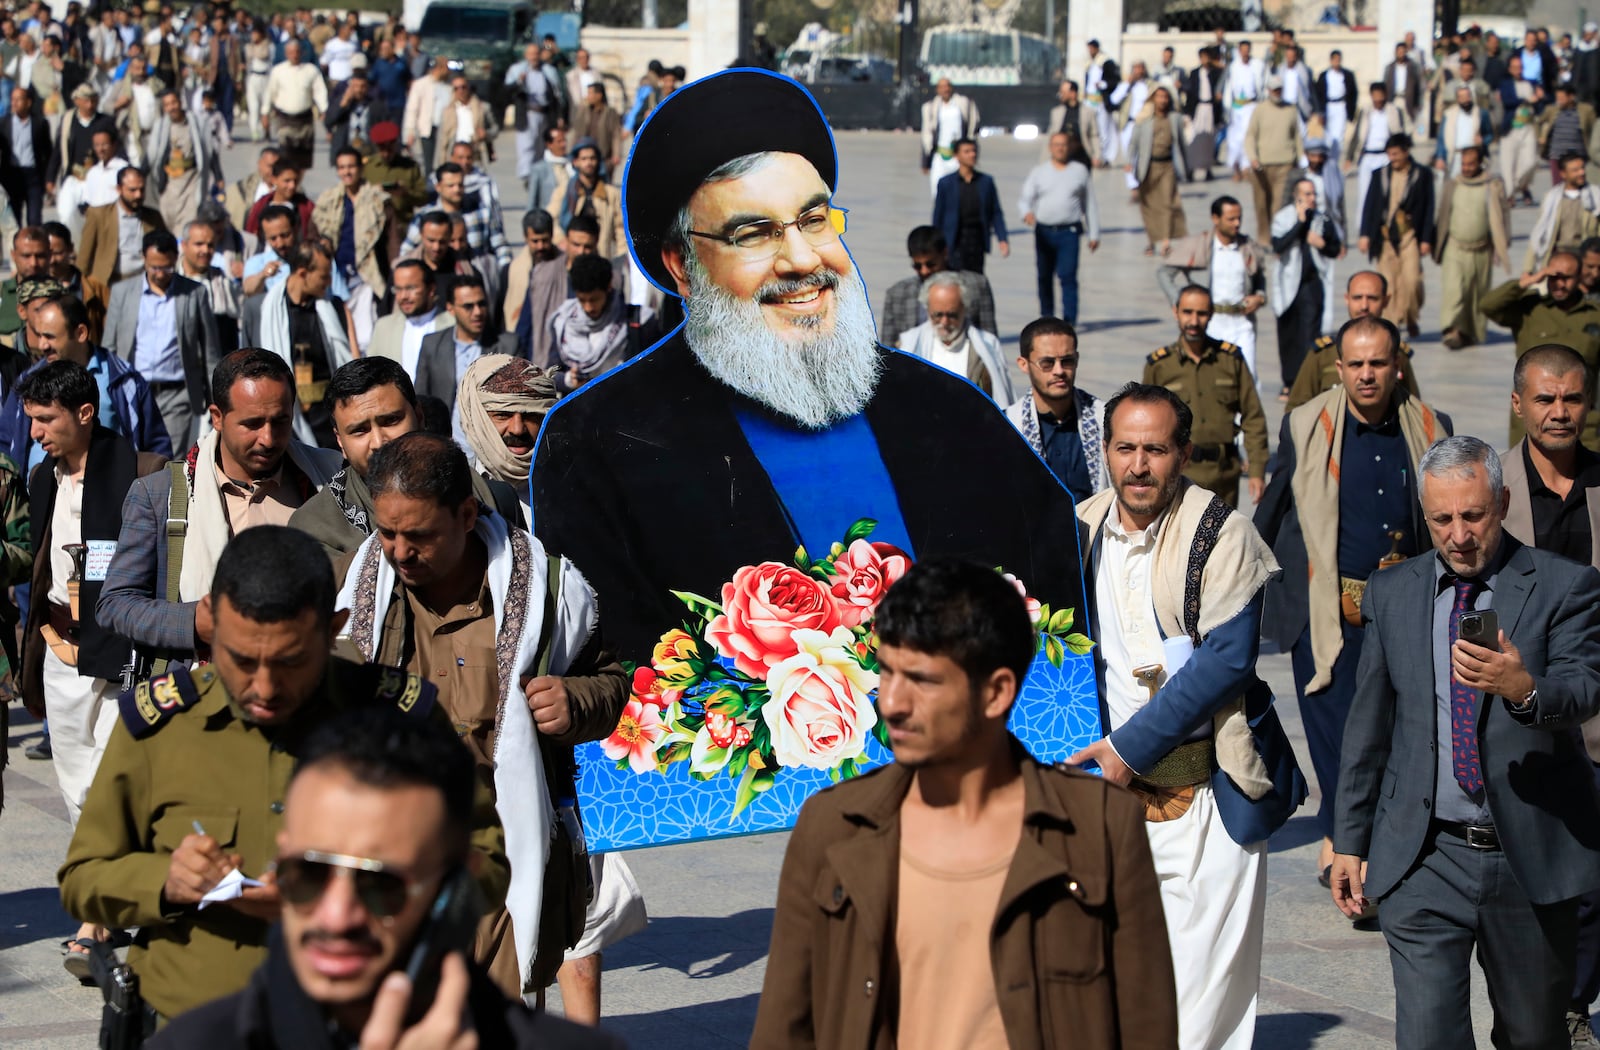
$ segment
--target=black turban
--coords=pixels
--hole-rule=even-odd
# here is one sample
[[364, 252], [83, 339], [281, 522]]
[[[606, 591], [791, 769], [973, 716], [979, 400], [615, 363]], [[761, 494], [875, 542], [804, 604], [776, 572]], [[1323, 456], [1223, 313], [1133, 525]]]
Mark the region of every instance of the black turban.
[[790, 152], [807, 158], [832, 191], [837, 188], [837, 158], [830, 128], [811, 95], [797, 81], [763, 70], [740, 67], [711, 75], [676, 90], [653, 110], [637, 135], [629, 162], [624, 190], [626, 229], [641, 269], [663, 290], [677, 295], [676, 284], [660, 259], [663, 240], [681, 209], [712, 171], [733, 159], [760, 152]]

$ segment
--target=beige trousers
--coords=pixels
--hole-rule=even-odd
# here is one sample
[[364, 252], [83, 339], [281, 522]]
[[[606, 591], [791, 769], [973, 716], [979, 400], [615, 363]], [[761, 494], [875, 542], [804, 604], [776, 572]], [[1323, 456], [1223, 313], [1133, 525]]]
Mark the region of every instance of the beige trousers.
[[1172, 161], [1152, 161], [1143, 182], [1138, 186], [1138, 197], [1142, 221], [1150, 244], [1187, 235], [1186, 220], [1179, 195], [1179, 186]]
[[1418, 322], [1425, 295], [1422, 283], [1420, 250], [1414, 232], [1406, 232], [1398, 250], [1384, 237], [1378, 268], [1388, 283], [1390, 294], [1389, 306], [1384, 312], [1383, 317], [1403, 329]]
[[1442, 330], [1453, 329], [1462, 335], [1467, 345], [1477, 345], [1485, 340], [1485, 326], [1479, 303], [1492, 284], [1492, 252], [1488, 247], [1474, 251], [1461, 250], [1452, 242], [1447, 244], [1442, 261], [1441, 318]]

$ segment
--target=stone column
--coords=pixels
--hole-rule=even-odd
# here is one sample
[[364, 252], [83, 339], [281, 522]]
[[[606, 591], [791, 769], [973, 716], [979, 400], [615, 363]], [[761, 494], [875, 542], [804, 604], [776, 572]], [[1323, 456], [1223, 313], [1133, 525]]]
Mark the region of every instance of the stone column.
[[1103, 52], [1110, 56], [1120, 67], [1124, 66], [1122, 51], [1122, 35], [1124, 27], [1124, 0], [1068, 0], [1067, 33], [1065, 56], [1068, 77], [1081, 85], [1083, 72], [1089, 60], [1086, 46], [1089, 39], [1098, 39]]
[[689, 41], [688, 78], [694, 80], [722, 70], [734, 62], [741, 52], [740, 43], [750, 34], [747, 23], [748, 5], [736, 0], [688, 0]]

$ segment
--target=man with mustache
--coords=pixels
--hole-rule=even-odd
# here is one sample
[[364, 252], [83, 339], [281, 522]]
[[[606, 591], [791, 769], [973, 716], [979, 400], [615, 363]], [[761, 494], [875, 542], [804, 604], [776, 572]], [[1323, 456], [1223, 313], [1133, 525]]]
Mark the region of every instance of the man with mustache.
[[[1206, 334], [1213, 310], [1211, 293], [1203, 286], [1192, 284], [1179, 291], [1174, 312], [1180, 326], [1180, 340], [1147, 356], [1142, 382], [1167, 388], [1184, 400], [1195, 417], [1195, 445], [1186, 459], [1185, 476], [1220, 496], [1230, 506], [1237, 506], [1239, 479], [1248, 471], [1248, 486], [1252, 502], [1258, 502], [1264, 489], [1268, 449], [1265, 418], [1250, 370], [1239, 347]], [[1243, 432], [1248, 460], [1241, 465], [1234, 439]]]
[[1246, 1050], [1254, 1038], [1267, 880], [1267, 839], [1305, 799], [1306, 785], [1272, 706], [1270, 690], [1255, 674], [1265, 586], [1279, 568], [1248, 520], [1183, 473], [1192, 452], [1193, 414], [1177, 393], [1159, 385], [1129, 383], [1106, 403], [1105, 449], [1112, 486], [1079, 505], [1086, 579], [1092, 589], [1097, 681], [1107, 734], [1067, 760], [1073, 765], [1097, 765], [1108, 781], [1130, 787], [1143, 804], [1146, 832], [1158, 877], [1177, 980], [1180, 1046], [1185, 1050]]
[[555, 406], [540, 435], [533, 473], [533, 519], [543, 543], [582, 564], [608, 616], [606, 630], [624, 660], [647, 662], [662, 633], [682, 621], [685, 607], [673, 590], [714, 595], [742, 567], [793, 559], [797, 547], [825, 553], [862, 518], [877, 522], [870, 538], [917, 558], [956, 553], [1005, 567], [1056, 608], [1084, 608], [1069, 537], [1075, 528], [1069, 495], [982, 392], [944, 370], [877, 346], [865, 288], [842, 238], [845, 215], [834, 205], [838, 160], [826, 123], [810, 96], [795, 82], [757, 71], [729, 70], [689, 84], [663, 99], [636, 141], [630, 164], [652, 176], [627, 180], [627, 228], [640, 267], [658, 287], [685, 300], [688, 320], [672, 336]]
[[1600, 797], [1578, 730], [1600, 712], [1599, 573], [1519, 542], [1503, 530], [1508, 501], [1498, 454], [1481, 440], [1460, 435], [1433, 444], [1419, 464], [1420, 500], [1434, 550], [1379, 575], [1366, 590], [1361, 609], [1367, 638], [1345, 735], [1334, 828], [1333, 901], [1347, 916], [1377, 902], [1396, 989], [1395, 1045], [1405, 1047], [1472, 1046], [1471, 961], [1476, 953], [1488, 988], [1495, 1038], [1505, 1047], [1578, 1047], [1569, 1023], [1580, 897], [1600, 887]]
[[[120, 712], [59, 875], [64, 908], [77, 919], [117, 929], [140, 927], [140, 937], [127, 958], [139, 980], [148, 1023], [176, 1016], [205, 1002], [241, 990], [267, 954], [269, 926], [280, 917], [279, 888], [272, 870], [289, 778], [310, 734], [339, 711], [362, 705], [392, 706], [409, 718], [450, 726], [432, 685], [418, 675], [373, 664], [357, 665], [329, 655], [347, 613], [334, 610], [335, 585], [330, 565], [313, 538], [287, 527], [267, 525], [238, 534], [221, 554], [201, 604], [215, 627], [212, 664], [192, 671], [177, 667], [121, 695]], [[492, 904], [503, 897], [507, 884], [505, 840], [486, 793], [479, 793], [468, 821], [479, 886]], [[262, 883], [201, 911], [200, 900], [234, 869]]]
[[[1568, 347], [1551, 343], [1526, 352], [1515, 364], [1512, 410], [1523, 422], [1527, 437], [1500, 456], [1509, 501], [1504, 524], [1507, 534], [1522, 542], [1600, 568], [1600, 457], [1579, 443], [1582, 422], [1592, 400], [1590, 373], [1582, 358]], [[1590, 892], [1579, 898], [1577, 971], [1566, 1019], [1574, 1047], [1595, 1044], [1588, 1007], [1600, 994], [1600, 893]], [[1591, 719], [1582, 726], [1587, 753], [1600, 779], [1600, 719]]]
[[427, 922], [437, 897], [461, 889], [459, 874], [470, 862], [469, 844], [461, 830], [472, 817], [474, 770], [470, 755], [446, 730], [385, 710], [361, 709], [331, 718], [310, 740], [288, 786], [283, 824], [276, 841], [282, 932], [244, 990], [188, 1013], [164, 1030], [151, 1047], [203, 1046], [223, 1050], [290, 1043], [307, 1050], [356, 1045], [392, 1050], [397, 1046], [473, 1046], [605, 1050], [622, 1045], [611, 1036], [509, 1000], [458, 950], [441, 959], [435, 999], [410, 1004], [415, 988], [394, 978], [424, 937], [440, 935]]
[[1339, 384], [1289, 413], [1283, 421], [1279, 446], [1282, 462], [1255, 516], [1255, 524], [1285, 570], [1267, 589], [1269, 635], [1291, 658], [1308, 747], [1321, 789], [1319, 879], [1326, 886], [1333, 857], [1333, 819], [1344, 725], [1356, 687], [1364, 635], [1360, 599], [1371, 575], [1423, 550], [1426, 533], [1416, 496], [1417, 464], [1430, 444], [1451, 432], [1451, 420], [1398, 389], [1399, 333], [1393, 324], [1371, 313], [1347, 322], [1337, 335]]
[[212, 374], [211, 430], [170, 469], [135, 481], [124, 500], [121, 528], [96, 611], [100, 620], [134, 643], [139, 660], [188, 661], [211, 646], [215, 624], [211, 607], [201, 600], [209, 590], [217, 561], [230, 538], [254, 526], [287, 523], [295, 510], [319, 490], [340, 467], [339, 453], [302, 444], [291, 436], [295, 403], [295, 379], [288, 363], [272, 350], [250, 348], [227, 355]]
[[1011, 370], [1005, 367], [998, 340], [994, 335], [971, 325], [967, 303], [967, 286], [954, 272], [933, 274], [923, 285], [921, 298], [928, 320], [900, 334], [896, 344], [900, 349], [966, 377], [1001, 405], [1009, 405], [1015, 396]]
[[[1324, 335], [1315, 340], [1300, 368], [1290, 389], [1285, 411], [1292, 411], [1316, 396], [1341, 384], [1338, 368], [1338, 350], [1335, 337]], [[1364, 270], [1351, 275], [1347, 282], [1344, 300], [1350, 319], [1366, 316], [1381, 316], [1388, 302], [1388, 284], [1382, 274], [1372, 270]], [[1400, 361], [1401, 383], [1412, 397], [1421, 397], [1413, 365], [1413, 349], [1402, 339]]]
[[[1498, 286], [1481, 299], [1480, 307], [1485, 317], [1510, 329], [1516, 341], [1516, 352], [1519, 357], [1536, 346], [1555, 342], [1577, 351], [1593, 376], [1600, 367], [1600, 304], [1586, 299], [1579, 278], [1581, 261], [1575, 252], [1563, 249], [1553, 253], [1544, 268]], [[1591, 399], [1583, 426], [1582, 443], [1592, 451], [1600, 451], [1600, 413]], [[1514, 444], [1523, 437], [1523, 421], [1516, 412], [1511, 413], [1509, 441]], [[1542, 295], [1537, 286], [1542, 282], [1545, 288]]]

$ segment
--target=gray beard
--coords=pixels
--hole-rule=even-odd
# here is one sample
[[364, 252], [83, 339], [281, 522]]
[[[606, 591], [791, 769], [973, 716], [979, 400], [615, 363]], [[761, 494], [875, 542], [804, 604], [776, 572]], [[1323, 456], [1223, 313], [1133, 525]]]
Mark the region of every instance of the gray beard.
[[[819, 430], [860, 413], [875, 391], [882, 365], [876, 346], [875, 328], [861, 277], [853, 268], [847, 276], [823, 270], [800, 280], [769, 282], [750, 299], [738, 299], [710, 281], [698, 258], [687, 258], [689, 285], [684, 336], [699, 361], [714, 378], [741, 394], [808, 429]], [[768, 326], [760, 303], [764, 296], [788, 294], [811, 287], [832, 287], [835, 301], [833, 330], [791, 343], [780, 338]], [[821, 320], [807, 318], [795, 327], [815, 327]]]

